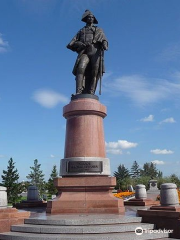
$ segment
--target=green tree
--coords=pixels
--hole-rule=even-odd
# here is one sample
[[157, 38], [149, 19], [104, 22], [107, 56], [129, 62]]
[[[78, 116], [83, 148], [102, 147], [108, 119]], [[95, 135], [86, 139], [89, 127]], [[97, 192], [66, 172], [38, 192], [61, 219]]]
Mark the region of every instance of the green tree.
[[158, 171], [155, 164], [151, 162], [152, 163], [148, 163], [148, 162], [144, 164], [143, 167], [143, 168], [140, 172], [140, 176], [147, 176], [151, 178], [149, 179], [157, 178], [158, 174]]
[[140, 170], [139, 165], [136, 160], [135, 162], [134, 160], [132, 167], [131, 166], [130, 176], [133, 178], [138, 178], [140, 175]]
[[151, 178], [148, 176], [141, 176], [138, 178], [132, 180], [134, 180], [132, 186], [133, 184], [134, 189], [136, 185], [141, 184], [145, 185], [146, 186], [146, 190], [150, 189], [149, 188], [149, 182]]
[[163, 172], [162, 171], [158, 171], [157, 177], [159, 178], [163, 178]]
[[126, 168], [125, 167], [123, 164], [120, 164], [118, 167], [118, 171], [116, 171], [114, 172], [114, 176], [115, 176], [117, 180], [117, 184], [116, 188], [118, 188], [124, 190], [124, 188], [128, 188], [124, 186], [127, 186], [127, 181], [129, 184], [129, 176], [130, 178], [129, 170]]
[[54, 178], [58, 177], [58, 174], [57, 167], [58, 166], [54, 165], [52, 171], [50, 175], [50, 177], [47, 183], [47, 187], [48, 193], [52, 195], [56, 195], [58, 192], [56, 188], [53, 183], [54, 182]]
[[171, 182], [176, 184], [178, 188], [180, 185], [180, 181], [179, 177], [175, 174], [171, 174], [170, 176]]
[[41, 197], [44, 191], [44, 187], [45, 183], [44, 179], [44, 175], [41, 169], [40, 170], [41, 164], [39, 164], [37, 159], [35, 159], [34, 162], [34, 166], [30, 167], [31, 171], [32, 170], [28, 175], [28, 176], [25, 177], [30, 180], [30, 184], [33, 185], [37, 186]]
[[8, 203], [14, 204], [18, 202], [21, 198], [19, 195], [22, 191], [22, 188], [21, 183], [18, 183], [19, 175], [18, 171], [15, 167], [15, 163], [11, 157], [10, 160], [8, 162], [7, 170], [3, 170], [3, 175], [1, 175], [2, 181], [3, 186], [7, 188], [7, 195]]
[[126, 167], [125, 169], [125, 166], [122, 164], [121, 163], [118, 167], [118, 171], [115, 171], [114, 174], [114, 176], [118, 179], [116, 180], [120, 179], [121, 179], [121, 180], [130, 176], [129, 171]]

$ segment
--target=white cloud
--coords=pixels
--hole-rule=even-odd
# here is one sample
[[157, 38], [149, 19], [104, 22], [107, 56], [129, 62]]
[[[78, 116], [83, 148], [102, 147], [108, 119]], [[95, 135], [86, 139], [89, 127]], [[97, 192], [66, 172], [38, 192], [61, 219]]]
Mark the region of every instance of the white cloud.
[[178, 98], [179, 101], [180, 91], [180, 81], [176, 79], [176, 83], [165, 79], [152, 78], [148, 78], [140, 75], [128, 75], [126, 76], [119, 77], [112, 80], [112, 77], [104, 82], [104, 88], [106, 92], [113, 93], [113, 96], [117, 96], [121, 95], [126, 97], [130, 99], [135, 105], [142, 107], [162, 101], [169, 99], [175, 100]]
[[155, 160], [151, 161], [153, 164], [160, 165], [164, 165], [166, 163], [164, 161], [160, 160]]
[[122, 154], [122, 150], [120, 149], [107, 149], [106, 152], [114, 155], [118, 155]]
[[154, 116], [153, 115], [149, 115], [149, 116], [142, 119], [139, 121], [146, 122], [150, 122], [154, 121]]
[[0, 155], [0, 158], [4, 158], [5, 156], [4, 155]]
[[160, 124], [165, 123], [175, 123], [176, 122], [173, 117], [169, 117], [171, 118], [164, 119], [164, 120], [160, 122]]
[[51, 158], [55, 158], [55, 157], [52, 153], [50, 156]]
[[8, 51], [9, 46], [8, 42], [3, 39], [3, 36], [0, 32], [0, 53], [4, 53]]
[[138, 145], [137, 143], [129, 142], [125, 140], [119, 140], [116, 142], [111, 142], [107, 143], [106, 141], [105, 146], [106, 144], [107, 153], [116, 154], [122, 154], [122, 149], [128, 149], [136, 147]]
[[170, 150], [165, 149], [161, 150], [159, 149], [156, 149], [149, 151], [154, 154], [173, 154], [174, 152]]
[[138, 144], [137, 143], [129, 142], [125, 140], [119, 140], [116, 142], [112, 142], [106, 143], [106, 145], [107, 147], [116, 149], [117, 148], [126, 149], [136, 147]]
[[34, 101], [35, 101], [44, 107], [48, 108], [52, 108], [56, 107], [59, 103], [63, 103], [64, 104], [68, 103], [68, 98], [61, 94], [51, 90], [45, 90], [41, 89], [43, 90], [38, 90], [34, 92], [33, 97], [32, 97]]

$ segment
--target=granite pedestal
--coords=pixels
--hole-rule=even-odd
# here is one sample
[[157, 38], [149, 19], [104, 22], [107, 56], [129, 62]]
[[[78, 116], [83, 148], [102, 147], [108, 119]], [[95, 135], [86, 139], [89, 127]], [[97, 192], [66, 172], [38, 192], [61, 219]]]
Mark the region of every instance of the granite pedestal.
[[146, 190], [145, 185], [141, 184], [137, 184], [139, 185], [136, 185], [135, 190], [135, 198], [131, 199], [130, 200], [125, 202], [124, 205], [135, 206], [145, 206], [156, 205], [160, 203], [157, 201], [153, 201], [155, 200], [149, 199], [147, 198], [147, 194]]
[[7, 196], [6, 187], [0, 187], [0, 233], [8, 231], [10, 231], [10, 228], [12, 224], [14, 225], [18, 224], [22, 224], [24, 221], [24, 219], [29, 217], [30, 215], [30, 213], [28, 212], [18, 212], [18, 210], [14, 208], [8, 207], [7, 206]]
[[147, 210], [138, 210], [137, 212], [138, 216], [142, 217], [142, 222], [147, 223], [155, 223], [157, 228], [174, 230], [172, 231], [174, 232], [170, 234], [170, 237], [176, 238], [180, 239], [180, 207], [178, 199], [177, 191], [177, 187], [176, 184], [170, 183], [166, 183], [161, 185], [160, 197], [160, 201], [161, 205], [157, 206], [153, 206], [151, 207]]
[[47, 213], [120, 213], [125, 211], [123, 201], [124, 200], [115, 198], [112, 193], [112, 190], [116, 184], [116, 178], [110, 176], [110, 167], [109, 160], [106, 156], [104, 135], [103, 120], [106, 116], [106, 107], [99, 102], [95, 96], [87, 94], [77, 96], [67, 105], [63, 108], [63, 115], [66, 119], [66, 134], [64, 156], [60, 164], [60, 177], [55, 179], [54, 183], [58, 191], [58, 197], [48, 202], [47, 205]]

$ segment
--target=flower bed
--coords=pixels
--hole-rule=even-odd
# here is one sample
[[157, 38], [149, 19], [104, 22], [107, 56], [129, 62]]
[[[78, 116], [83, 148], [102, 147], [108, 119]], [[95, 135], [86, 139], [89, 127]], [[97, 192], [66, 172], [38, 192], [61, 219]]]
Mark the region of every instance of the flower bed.
[[115, 197], [123, 199], [128, 199], [126, 198], [133, 197], [135, 194], [135, 192], [122, 192], [114, 194]]

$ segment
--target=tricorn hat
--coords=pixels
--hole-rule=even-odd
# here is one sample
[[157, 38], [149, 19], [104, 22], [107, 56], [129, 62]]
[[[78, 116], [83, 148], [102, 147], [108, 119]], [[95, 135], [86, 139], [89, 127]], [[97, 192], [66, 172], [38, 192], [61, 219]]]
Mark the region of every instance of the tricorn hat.
[[94, 24], [98, 24], [98, 22], [94, 15], [91, 11], [87, 10], [85, 10], [84, 15], [83, 13], [81, 21], [86, 22], [86, 20], [87, 16], [91, 14], [92, 15], [94, 16]]

